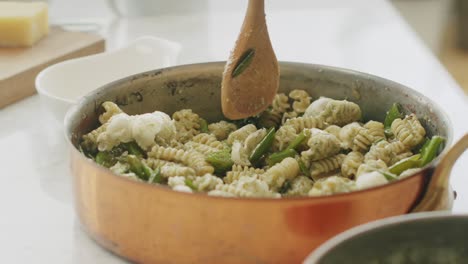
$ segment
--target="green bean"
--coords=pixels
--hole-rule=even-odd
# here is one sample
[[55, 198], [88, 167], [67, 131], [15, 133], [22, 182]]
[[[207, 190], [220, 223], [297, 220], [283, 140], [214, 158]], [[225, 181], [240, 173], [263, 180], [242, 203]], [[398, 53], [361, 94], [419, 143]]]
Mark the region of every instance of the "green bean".
[[384, 128], [386, 129], [390, 129], [391, 125], [395, 119], [399, 118], [403, 118], [403, 115], [400, 110], [401, 108], [400, 104], [396, 103], [394, 103], [389, 110], [390, 111], [387, 111], [384, 123]]
[[291, 182], [290, 180], [286, 180], [280, 188], [279, 191], [280, 194], [283, 194], [287, 192], [291, 187]]
[[204, 133], [208, 133], [209, 132], [208, 128], [208, 124], [206, 120], [202, 118], [201, 117], [199, 122], [200, 126], [200, 132]]
[[398, 176], [399, 175], [404, 171], [408, 169], [421, 167], [420, 166], [420, 160], [419, 160], [421, 156], [419, 153], [408, 158], [398, 162], [390, 167], [389, 170], [389, 172]]
[[302, 132], [288, 145], [287, 149], [296, 149], [306, 138], [306, 136], [304, 132]]
[[163, 182], [163, 178], [160, 172], [160, 168], [158, 168], [153, 171], [152, 172], [148, 180], [148, 183], [161, 183]]
[[312, 176], [310, 175], [310, 171], [309, 171], [304, 163], [301, 159], [297, 159], [298, 163], [301, 173], [308, 177]]
[[224, 150], [208, 154], [205, 160], [213, 166], [215, 170], [215, 174], [223, 174], [227, 171], [231, 169], [234, 163], [231, 159], [230, 149], [226, 149]]
[[232, 73], [232, 78], [234, 78], [241, 74], [250, 64], [255, 54], [255, 50], [253, 49], [249, 49], [243, 53], [235, 67]]
[[256, 164], [257, 164], [260, 159], [264, 154], [268, 152], [272, 145], [274, 140], [275, 134], [275, 129], [271, 127], [265, 136], [255, 148], [249, 158], [250, 162], [255, 165]]
[[145, 153], [141, 148], [135, 141], [131, 141], [131, 142], [121, 144], [122, 148], [123, 148], [128, 151], [129, 154], [134, 155], [141, 158], [145, 156]]
[[101, 151], [103, 152], [98, 152], [95, 158], [96, 163], [108, 168], [112, 166], [117, 162], [114, 156], [108, 151]]
[[294, 149], [290, 149], [288, 148], [282, 151], [273, 153], [271, 155], [270, 154], [266, 160], [269, 166], [273, 166], [275, 164], [280, 162], [284, 159], [288, 157], [293, 157], [298, 154]]
[[145, 164], [139, 158], [134, 155], [129, 155], [125, 157], [125, 161], [130, 165], [130, 171], [131, 171], [136, 174], [139, 178], [143, 180], [148, 181], [153, 173], [152, 169], [150, 168]]
[[186, 178], [185, 181], [186, 186], [190, 187], [193, 191], [197, 191], [197, 189], [193, 183], [194, 182], [190, 179]]
[[422, 143], [419, 144], [412, 149], [414, 153], [421, 153], [422, 150], [426, 148], [429, 143], [430, 139], [427, 137], [425, 137]]
[[396, 175], [394, 175], [390, 173], [388, 173], [384, 171], [378, 171], [389, 181], [393, 181], [397, 179]]
[[421, 156], [420, 163], [421, 161], [420, 167], [424, 166], [431, 162], [436, 156], [442, 144], [445, 140], [443, 137], [437, 136], [433, 136], [430, 141], [427, 142], [421, 149]]

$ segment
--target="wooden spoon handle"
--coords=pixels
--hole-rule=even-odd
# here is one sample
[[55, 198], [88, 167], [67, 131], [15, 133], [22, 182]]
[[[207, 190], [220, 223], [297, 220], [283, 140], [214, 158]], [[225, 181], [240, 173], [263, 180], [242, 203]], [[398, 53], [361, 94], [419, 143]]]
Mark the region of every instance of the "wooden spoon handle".
[[245, 21], [250, 20], [265, 20], [264, 1], [265, 0], [249, 0], [249, 1], [246, 14]]
[[435, 211], [440, 210], [447, 210], [450, 206], [452, 194], [449, 191], [449, 185], [450, 173], [454, 164], [457, 160], [464, 152], [468, 147], [468, 134], [465, 134], [442, 158], [439, 164], [437, 165], [429, 183], [425, 194], [417, 206], [411, 211], [414, 212]]

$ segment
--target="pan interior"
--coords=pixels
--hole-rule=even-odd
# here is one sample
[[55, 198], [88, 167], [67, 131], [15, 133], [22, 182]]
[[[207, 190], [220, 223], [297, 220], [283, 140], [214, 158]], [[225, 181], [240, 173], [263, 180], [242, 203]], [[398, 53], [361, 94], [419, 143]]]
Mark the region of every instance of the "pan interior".
[[[102, 110], [100, 106], [104, 101], [114, 101], [126, 112], [130, 114], [138, 114], [150, 112], [157, 110], [171, 114], [179, 109], [189, 108], [210, 122], [217, 121], [223, 119], [220, 102], [220, 88], [222, 72], [224, 67], [224, 62], [187, 65], [141, 73], [109, 84], [84, 97], [68, 114], [66, 125], [75, 147], [83, 134], [87, 133], [98, 126], [98, 117]], [[280, 63], [281, 72], [279, 92], [287, 93], [295, 89], [303, 89], [309, 92], [313, 100], [323, 96], [341, 100], [346, 99], [360, 105], [363, 113], [363, 120], [371, 120], [383, 121], [386, 112], [394, 102], [400, 103], [406, 113], [414, 113], [419, 117], [429, 136], [438, 135], [451, 139], [451, 134], [447, 120], [441, 110], [428, 99], [420, 94], [397, 83], [370, 75], [347, 70], [318, 65], [284, 62]]]

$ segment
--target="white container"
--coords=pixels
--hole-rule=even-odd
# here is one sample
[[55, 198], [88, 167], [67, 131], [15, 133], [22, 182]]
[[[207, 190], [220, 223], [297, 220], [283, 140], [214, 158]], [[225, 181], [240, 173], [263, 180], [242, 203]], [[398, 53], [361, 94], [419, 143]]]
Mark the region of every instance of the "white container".
[[92, 91], [110, 82], [138, 73], [156, 69], [175, 65], [181, 48], [180, 44], [163, 39], [148, 36], [139, 38], [121, 49], [66, 61], [50, 66], [39, 73], [35, 83], [37, 91], [44, 107], [52, 113], [57, 120], [61, 123], [69, 107], [76, 102], [83, 96]]

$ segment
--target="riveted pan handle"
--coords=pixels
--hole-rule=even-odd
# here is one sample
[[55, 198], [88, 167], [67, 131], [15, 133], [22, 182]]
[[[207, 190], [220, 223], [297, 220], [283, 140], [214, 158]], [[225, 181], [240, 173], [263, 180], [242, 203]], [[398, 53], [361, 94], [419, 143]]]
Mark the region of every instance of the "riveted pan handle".
[[457, 160], [464, 152], [468, 147], [468, 134], [465, 134], [442, 158], [440, 162], [436, 167], [434, 172], [428, 185], [425, 193], [420, 202], [415, 207], [411, 212], [420, 212], [429, 211], [446, 210], [449, 206], [452, 200], [449, 185], [450, 173], [454, 164]]

